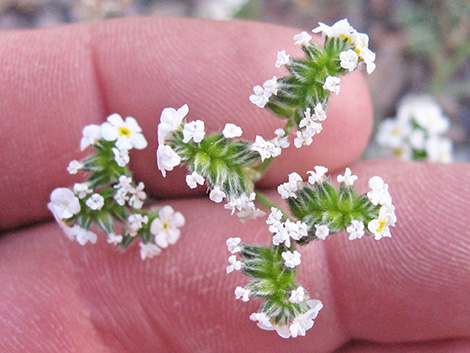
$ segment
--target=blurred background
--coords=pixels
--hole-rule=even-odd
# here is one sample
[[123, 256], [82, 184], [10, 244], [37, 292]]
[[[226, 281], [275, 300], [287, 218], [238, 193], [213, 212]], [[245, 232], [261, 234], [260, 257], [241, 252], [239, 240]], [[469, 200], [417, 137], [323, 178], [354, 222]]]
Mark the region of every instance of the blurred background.
[[[429, 95], [442, 109], [443, 116], [449, 118], [450, 126], [445, 135], [453, 141], [453, 161], [470, 161], [469, 145], [470, 121], [470, 0], [397, 0], [393, 1], [375, 0], [194, 0], [0, 0], [0, 30], [45, 27], [66, 23], [97, 20], [114, 17], [146, 15], [166, 15], [184, 17], [199, 17], [220, 20], [240, 18], [286, 25], [308, 31], [317, 26], [318, 20], [330, 25], [346, 17], [355, 29], [370, 36], [369, 46], [377, 55], [377, 70], [367, 78], [371, 91], [375, 109], [376, 129], [384, 119], [396, 116], [400, 102], [411, 95]], [[372, 141], [365, 158], [377, 157], [379, 146]]]

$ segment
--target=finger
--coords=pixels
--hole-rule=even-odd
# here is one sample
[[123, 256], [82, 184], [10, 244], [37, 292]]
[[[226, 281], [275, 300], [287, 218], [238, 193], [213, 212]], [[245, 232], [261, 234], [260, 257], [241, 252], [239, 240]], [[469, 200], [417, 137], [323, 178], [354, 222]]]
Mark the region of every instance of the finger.
[[[0, 228], [6, 229], [49, 217], [46, 204], [52, 189], [77, 182], [79, 177], [67, 175], [65, 168], [70, 160], [83, 157], [77, 152], [83, 125], [102, 122], [107, 115], [115, 112], [133, 116], [139, 121], [149, 142], [149, 148], [133, 155], [136, 178], [144, 181], [150, 193], [158, 197], [173, 197], [189, 194], [182, 169], [171, 173], [164, 181], [155, 166], [156, 128], [163, 107], [179, 107], [186, 103], [190, 106], [189, 120], [204, 119], [209, 132], [221, 129], [227, 121], [235, 123], [245, 129], [245, 138], [253, 138], [256, 133], [270, 139], [280, 122], [265, 111], [254, 106], [248, 99], [254, 86], [275, 75], [282, 76], [284, 71], [273, 68], [277, 50], [285, 49], [293, 55], [300, 54], [300, 49], [293, 44], [292, 37], [296, 30], [251, 22], [214, 22], [195, 20], [148, 18], [106, 21], [34, 31], [5, 32], [0, 35], [0, 87], [2, 118], [0, 122], [4, 146], [0, 151], [0, 201], [8, 206], [0, 215]], [[299, 151], [291, 147], [273, 166], [264, 185], [275, 185], [285, 180], [285, 173], [297, 167], [302, 170], [316, 164], [325, 164], [333, 171], [357, 158], [366, 144], [371, 128], [371, 104], [361, 74], [352, 74], [344, 78], [340, 94], [333, 97], [324, 129], [313, 146]]]
[[[84, 248], [75, 243], [65, 243], [56, 226], [46, 226], [29, 234], [17, 234], [9, 238], [12, 243], [0, 247], [1, 259], [29, 257], [33, 268], [44, 269], [40, 277], [28, 276], [31, 286], [49, 276], [51, 284], [56, 274], [49, 269], [44, 252], [56, 252], [69, 255], [70, 266], [64, 266], [64, 272], [73, 269], [73, 274], [65, 277], [78, 281], [76, 285], [90, 313], [89, 319], [103, 343], [114, 351], [174, 351], [189, 352], [202, 350], [225, 351], [264, 351], [268, 345], [271, 352], [302, 351], [330, 352], [354, 338], [386, 344], [444, 339], [470, 336], [470, 308], [468, 294], [470, 287], [470, 237], [466, 214], [470, 201], [466, 185], [470, 171], [470, 165], [443, 166], [430, 164], [379, 162], [353, 166], [353, 172], [360, 176], [357, 188], [365, 192], [368, 177], [379, 174], [388, 182], [397, 210], [398, 222], [392, 238], [376, 241], [371, 238], [349, 241], [344, 234], [335, 235], [325, 241], [315, 242], [301, 249], [302, 263], [299, 269], [299, 281], [308, 291], [311, 297], [320, 299], [325, 305], [306, 337], [284, 340], [274, 333], [260, 330], [247, 317], [261, 305], [255, 300], [244, 303], [235, 300], [233, 291], [237, 285], [247, 285], [248, 279], [239, 273], [225, 274], [228, 256], [224, 241], [231, 236], [241, 236], [244, 242], [269, 245], [271, 236], [263, 219], [243, 225], [220, 206], [203, 199], [198, 202], [181, 200], [171, 204], [186, 215], [187, 224], [178, 243], [166, 249], [158, 258], [141, 263], [136, 246], [121, 255], [102, 240], [97, 245]], [[22, 279], [14, 265], [6, 260], [0, 268], [5, 270], [1, 284], [12, 288]], [[41, 325], [31, 328], [29, 317], [17, 317], [19, 326], [41, 331]], [[34, 295], [39, 302], [44, 293], [39, 289]], [[0, 290], [0, 294], [13, 296], [12, 291]], [[24, 251], [20, 244], [35, 243]], [[47, 322], [47, 313], [43, 313], [41, 322]], [[8, 298], [13, 305], [18, 299]]]
[[[358, 175], [379, 175], [389, 182], [391, 192], [397, 212], [398, 222], [392, 238], [381, 241], [359, 241], [349, 242], [345, 237], [337, 237], [326, 243], [329, 264], [331, 268], [336, 302], [347, 332], [356, 338], [385, 342], [426, 340], [450, 337], [468, 337], [470, 333], [470, 307], [467, 294], [470, 289], [470, 236], [470, 229], [467, 224], [468, 216], [466, 211], [470, 205], [469, 192], [466, 186], [470, 173], [470, 164], [460, 164], [448, 165], [385, 161], [364, 163], [354, 168]], [[368, 178], [363, 178], [362, 183], [366, 183]]]
[[60, 236], [56, 226], [25, 230], [0, 237], [0, 314], [0, 351], [5, 353], [22, 352], [48, 352], [52, 353], [69, 352], [95, 352], [102, 353], [109, 352], [103, 344], [90, 319], [90, 311], [81, 294], [77, 278], [80, 274], [74, 272], [67, 248], [63, 243], [66, 239]]
[[467, 353], [470, 349], [470, 344], [469, 340], [463, 339], [452, 339], [448, 340], [427, 342], [415, 343], [391, 344], [379, 344], [364, 342], [354, 342], [335, 352], [338, 353], [427, 353], [431, 352], [436, 353]]

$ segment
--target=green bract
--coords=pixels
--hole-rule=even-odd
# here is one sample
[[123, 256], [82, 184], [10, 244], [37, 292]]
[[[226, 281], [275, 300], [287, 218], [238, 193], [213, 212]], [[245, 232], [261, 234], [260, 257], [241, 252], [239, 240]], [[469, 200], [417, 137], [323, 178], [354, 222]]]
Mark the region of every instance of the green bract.
[[295, 123], [299, 124], [307, 108], [313, 110], [319, 102], [326, 110], [330, 93], [329, 91], [324, 89], [323, 86], [327, 77], [330, 76], [338, 77], [348, 71], [340, 66], [340, 61], [339, 57], [340, 53], [354, 47], [348, 39], [332, 38], [327, 38], [323, 48], [311, 42], [307, 45], [301, 46], [307, 58], [299, 58], [291, 59], [289, 64], [286, 67], [290, 75], [277, 80], [279, 87], [276, 95], [272, 95], [265, 107], [281, 118], [289, 118], [294, 117]]
[[296, 197], [289, 197], [287, 200], [291, 213], [297, 218], [308, 225], [309, 231], [308, 237], [303, 237], [298, 243], [305, 244], [316, 238], [315, 233], [315, 225], [327, 225], [331, 234], [340, 232], [350, 225], [353, 220], [361, 221], [366, 225], [379, 214], [380, 206], [372, 204], [366, 195], [357, 196], [353, 188], [342, 184], [338, 190], [327, 180], [317, 183], [313, 186], [304, 182], [296, 193]]
[[166, 141], [187, 165], [190, 172], [195, 171], [206, 179], [207, 184], [211, 188], [218, 186], [230, 195], [238, 196], [253, 191], [253, 178], [256, 173], [254, 167], [260, 163], [259, 153], [250, 150], [251, 143], [249, 141], [230, 139], [224, 137], [221, 133], [217, 133], [206, 135], [202, 141], [198, 143], [191, 141], [183, 143], [183, 135], [180, 129], [172, 133], [172, 139]]

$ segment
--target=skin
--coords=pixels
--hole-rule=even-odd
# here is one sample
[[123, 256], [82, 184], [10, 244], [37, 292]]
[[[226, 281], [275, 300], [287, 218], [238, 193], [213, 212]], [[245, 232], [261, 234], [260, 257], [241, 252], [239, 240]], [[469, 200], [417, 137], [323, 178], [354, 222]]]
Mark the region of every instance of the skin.
[[[252, 86], [284, 71], [273, 68], [277, 51], [283, 49], [295, 56], [300, 52], [291, 39], [298, 30], [247, 22], [218, 22], [157, 18], [140, 18], [83, 24], [33, 31], [0, 33], [0, 94], [2, 145], [0, 152], [0, 202], [5, 205], [0, 212], [0, 352], [263, 352], [269, 346], [269, 352], [469, 352], [470, 327], [470, 228], [468, 224], [470, 165], [442, 165], [388, 161], [371, 161], [353, 164], [367, 144], [372, 124], [371, 102], [361, 73], [343, 77], [340, 95], [332, 97], [324, 129], [309, 148], [285, 150], [259, 185], [280, 203], [275, 189], [293, 170], [303, 175], [317, 164], [326, 165], [334, 175], [348, 165], [358, 177], [357, 190], [366, 192], [368, 178], [380, 174], [390, 186], [399, 219], [392, 238], [375, 241], [373, 237], [349, 242], [344, 233], [302, 248], [302, 265], [299, 270], [299, 281], [312, 296], [325, 304], [307, 337], [285, 340], [273, 333], [260, 330], [247, 317], [260, 306], [255, 300], [244, 303], [234, 300], [233, 288], [248, 282], [240, 273], [225, 274], [228, 254], [224, 241], [231, 236], [240, 236], [247, 243], [268, 244], [271, 238], [263, 219], [243, 225], [226, 210], [208, 200], [203, 187], [190, 191], [184, 182], [185, 169], [176, 169], [163, 179], [155, 166], [156, 126], [162, 108], [190, 105], [189, 120], [204, 119], [209, 132], [221, 129], [227, 121], [243, 127], [244, 137], [252, 140], [257, 133], [270, 139], [280, 122], [248, 101]], [[70, 185], [81, 177], [69, 175], [65, 170], [69, 161], [87, 155], [78, 151], [81, 129], [88, 124], [98, 124], [113, 112], [136, 117], [149, 142], [149, 149], [132, 153], [132, 167], [136, 180], [143, 180], [150, 195], [184, 213], [187, 222], [180, 240], [153, 260], [141, 261], [136, 246], [123, 253], [108, 245], [102, 236], [96, 245], [81, 246], [63, 236], [45, 206], [54, 187]]]

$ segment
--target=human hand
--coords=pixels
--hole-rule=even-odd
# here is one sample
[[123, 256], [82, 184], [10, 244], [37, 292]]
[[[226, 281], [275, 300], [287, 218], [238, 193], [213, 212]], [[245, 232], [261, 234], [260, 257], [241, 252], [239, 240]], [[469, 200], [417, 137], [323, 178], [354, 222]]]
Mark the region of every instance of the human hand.
[[[189, 103], [190, 117], [204, 119], [209, 132], [221, 129], [226, 122], [236, 122], [250, 140], [257, 134], [270, 136], [279, 122], [247, 100], [253, 85], [275, 74], [273, 62], [279, 49], [295, 53], [292, 37], [297, 30], [245, 22], [218, 23], [205, 21], [155, 18], [109, 21], [36, 31], [1, 33], [0, 38], [2, 134], [3, 138], [0, 201], [5, 206], [0, 213], [0, 225], [6, 234], [0, 238], [1, 285], [0, 349], [5, 352], [167, 352], [206, 351], [223, 352], [304, 351], [327, 352], [461, 352], [468, 351], [470, 330], [468, 296], [470, 285], [469, 233], [465, 211], [470, 202], [464, 184], [470, 175], [469, 165], [446, 166], [385, 161], [355, 164], [352, 171], [364, 180], [373, 175], [380, 175], [389, 183], [399, 221], [391, 239], [350, 241], [341, 235], [307, 246], [298, 281], [325, 304], [308, 336], [287, 340], [259, 329], [247, 318], [258, 306], [234, 301], [233, 289], [247, 279], [239, 274], [225, 275], [227, 256], [225, 241], [229, 236], [241, 235], [249, 243], [267, 244], [270, 236], [262, 220], [243, 225], [201, 194], [187, 189], [183, 171], [174, 171], [164, 180], [155, 166], [156, 128], [161, 109]], [[134, 154], [132, 167], [136, 180], [143, 180], [150, 195], [163, 199], [186, 216], [186, 226], [179, 242], [156, 258], [142, 262], [134, 247], [122, 254], [101, 241], [85, 248], [67, 240], [55, 223], [38, 224], [51, 218], [46, 206], [52, 188], [78, 181], [64, 170], [70, 160], [81, 157], [76, 153], [82, 126], [103, 121], [112, 112], [137, 117], [151, 148]], [[261, 185], [272, 189], [287, 179], [287, 174], [295, 170], [302, 175], [318, 163], [336, 172], [355, 161], [367, 143], [371, 127], [371, 106], [362, 76], [354, 73], [343, 78], [340, 95], [332, 97], [324, 129], [309, 148], [288, 149], [275, 161]], [[359, 180], [357, 190], [366, 190]]]

